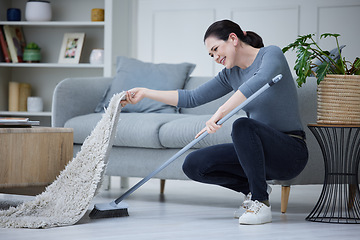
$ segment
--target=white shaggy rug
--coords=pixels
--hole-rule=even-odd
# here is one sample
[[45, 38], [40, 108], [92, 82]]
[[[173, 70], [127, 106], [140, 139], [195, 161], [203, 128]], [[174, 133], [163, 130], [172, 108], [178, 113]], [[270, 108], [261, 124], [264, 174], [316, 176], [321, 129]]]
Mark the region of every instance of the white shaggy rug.
[[44, 192], [36, 196], [33, 200], [25, 202], [15, 207], [11, 207], [7, 210], [0, 211], [0, 227], [15, 228], [46, 228], [70, 225], [74, 224], [79, 221], [88, 209], [91, 201], [99, 187], [107, 161], [110, 149], [111, 149], [121, 109], [120, 100], [125, 97], [125, 91], [113, 96], [108, 107], [100, 120], [90, 135], [84, 142], [80, 151], [68, 164], [53, 183], [47, 187]]

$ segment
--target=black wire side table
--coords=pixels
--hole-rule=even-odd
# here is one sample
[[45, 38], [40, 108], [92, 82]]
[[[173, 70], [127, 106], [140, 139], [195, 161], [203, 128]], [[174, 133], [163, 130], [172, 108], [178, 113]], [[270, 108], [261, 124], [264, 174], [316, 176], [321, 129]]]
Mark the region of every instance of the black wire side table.
[[315, 222], [338, 223], [360, 223], [360, 198], [358, 172], [359, 168], [360, 152], [360, 125], [331, 125], [309, 124], [308, 127], [314, 135], [320, 146], [323, 155], [325, 168], [325, 175], [323, 188], [317, 203], [312, 211], [306, 218], [306, 220]]

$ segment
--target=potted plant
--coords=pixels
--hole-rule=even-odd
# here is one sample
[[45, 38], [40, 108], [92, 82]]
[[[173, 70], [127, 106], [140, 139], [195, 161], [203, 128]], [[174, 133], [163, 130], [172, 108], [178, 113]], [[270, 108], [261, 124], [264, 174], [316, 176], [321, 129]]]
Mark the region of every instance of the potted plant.
[[27, 44], [24, 50], [23, 59], [25, 62], [32, 63], [39, 63], [41, 59], [41, 53], [40, 51], [41, 49], [36, 43], [32, 42], [28, 44]]
[[337, 47], [331, 51], [324, 50], [318, 45], [314, 39], [315, 34], [311, 34], [300, 36], [292, 43], [282, 49], [284, 53], [290, 50], [296, 50], [297, 56], [294, 67], [297, 77], [297, 83], [300, 88], [305, 83], [307, 78], [313, 76], [317, 79], [318, 89], [318, 97], [317, 122], [325, 124], [360, 124], [360, 58], [357, 57], [353, 62], [348, 61], [342, 56], [341, 51], [344, 46], [340, 46], [338, 39], [340, 34], [325, 33], [320, 36], [320, 39], [331, 37], [335, 39]]

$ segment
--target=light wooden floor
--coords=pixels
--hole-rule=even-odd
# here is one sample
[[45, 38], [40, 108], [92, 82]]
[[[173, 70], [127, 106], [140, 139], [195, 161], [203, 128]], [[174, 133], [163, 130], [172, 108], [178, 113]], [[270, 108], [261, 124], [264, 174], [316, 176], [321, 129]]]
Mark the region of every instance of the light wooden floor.
[[[217, 239], [221, 240], [232, 239], [287, 239], [337, 239], [358, 239], [360, 234], [360, 225], [352, 224], [347, 225], [341, 224], [313, 223], [304, 220], [316, 202], [321, 190], [321, 186], [292, 186], [287, 214], [280, 214], [280, 186], [273, 186], [273, 191], [270, 198], [272, 206], [273, 222], [269, 224], [254, 226], [239, 225], [237, 220], [232, 217], [234, 211], [239, 205], [243, 197], [228, 190], [219, 187], [200, 184], [189, 181], [167, 181], [164, 197], [159, 195], [159, 180], [151, 180], [131, 195], [126, 201], [129, 205], [129, 217], [91, 220], [86, 216], [76, 225], [66, 227], [47, 229], [0, 229], [0, 240], [20, 239], [75, 240], [90, 240], [115, 239], [138, 240], [149, 239], [153, 240], [166, 239], [172, 240], [181, 239]], [[119, 196], [121, 191], [119, 186], [114, 186], [110, 191], [102, 193], [94, 199], [93, 203], [104, 202], [109, 202]], [[0, 201], [4, 199], [19, 198], [19, 196], [0, 194]], [[139, 179], [131, 179], [130, 185], [136, 183]], [[32, 197], [23, 197], [27, 200]]]

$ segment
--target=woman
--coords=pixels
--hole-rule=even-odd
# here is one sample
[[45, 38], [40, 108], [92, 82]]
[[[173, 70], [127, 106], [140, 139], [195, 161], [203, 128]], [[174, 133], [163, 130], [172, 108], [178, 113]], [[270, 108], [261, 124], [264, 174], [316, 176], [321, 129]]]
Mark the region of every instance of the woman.
[[224, 69], [213, 79], [193, 90], [160, 91], [142, 88], [131, 89], [127, 94], [127, 100], [122, 102], [123, 106], [128, 103], [135, 104], [145, 97], [178, 107], [194, 107], [212, 101], [234, 90], [234, 93], [215, 113], [206, 123], [206, 127], [195, 136], [198, 137], [202, 132], [215, 133], [221, 126], [216, 124], [219, 120], [277, 75], [283, 74], [282, 80], [266, 91], [245, 107], [248, 118], [239, 118], [233, 124], [231, 135], [233, 142], [200, 149], [191, 153], [186, 157], [183, 167], [183, 171], [189, 178], [200, 182], [219, 185], [246, 195], [245, 200], [241, 206], [243, 213], [235, 212], [240, 224], [262, 224], [272, 221], [267, 179], [287, 180], [295, 177], [301, 172], [307, 163], [308, 153], [305, 141], [305, 134], [303, 130], [299, 115], [296, 87], [286, 60], [280, 48], [273, 46], [264, 47], [261, 37], [252, 32], [245, 32], [234, 22], [227, 20], [222, 20], [212, 24], [205, 33], [204, 42], [209, 54], [218, 63], [224, 65]]

